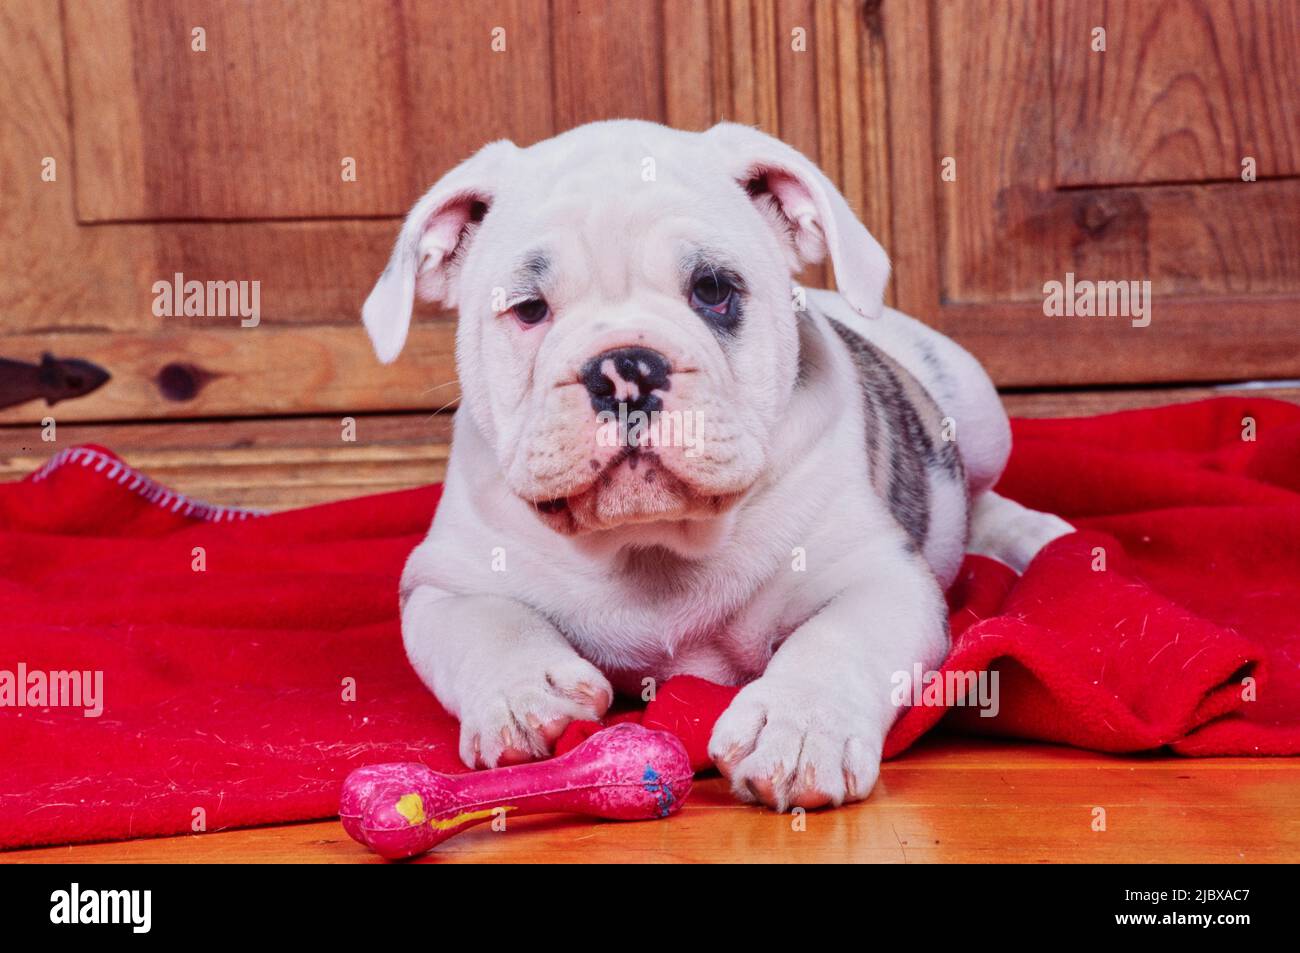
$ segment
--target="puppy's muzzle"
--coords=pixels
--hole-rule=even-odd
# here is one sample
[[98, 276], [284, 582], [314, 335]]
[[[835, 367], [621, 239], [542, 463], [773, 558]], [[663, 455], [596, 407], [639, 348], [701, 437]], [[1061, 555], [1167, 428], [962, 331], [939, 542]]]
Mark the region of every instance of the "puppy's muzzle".
[[593, 409], [598, 413], [616, 413], [621, 405], [626, 405], [627, 412], [641, 411], [649, 414], [663, 409], [663, 399], [657, 392], [670, 390], [671, 367], [667, 358], [657, 351], [643, 347], [624, 347], [606, 351], [592, 358], [582, 366], [580, 377], [590, 396]]

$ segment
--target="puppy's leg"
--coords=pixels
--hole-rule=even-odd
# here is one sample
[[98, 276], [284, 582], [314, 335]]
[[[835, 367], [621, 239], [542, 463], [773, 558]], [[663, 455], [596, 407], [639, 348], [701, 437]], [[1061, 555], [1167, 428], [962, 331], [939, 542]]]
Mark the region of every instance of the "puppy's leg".
[[571, 720], [601, 718], [614, 697], [611, 686], [599, 670], [579, 656], [553, 625], [522, 603], [496, 596], [450, 594], [424, 584], [413, 590], [402, 612], [402, 632], [407, 654], [417, 673], [445, 707], [461, 720], [459, 753], [466, 766], [489, 768], [545, 756]]
[[861, 579], [792, 633], [774, 655], [764, 675], [741, 690], [714, 727], [708, 752], [741, 800], [758, 800], [780, 811], [793, 806], [809, 808], [866, 798], [876, 781], [884, 738], [901, 709], [894, 697], [900, 675], [909, 681], [916, 662], [926, 670], [937, 668], [948, 650], [947, 612], [939, 586], [924, 562], [901, 554], [894, 558], [859, 562], [855, 577]]
[[1022, 573], [1036, 554], [1051, 541], [1074, 531], [1074, 527], [1058, 516], [1030, 509], [991, 491], [987, 491], [978, 495], [973, 503], [971, 518], [971, 534], [967, 549], [971, 553], [995, 559]]

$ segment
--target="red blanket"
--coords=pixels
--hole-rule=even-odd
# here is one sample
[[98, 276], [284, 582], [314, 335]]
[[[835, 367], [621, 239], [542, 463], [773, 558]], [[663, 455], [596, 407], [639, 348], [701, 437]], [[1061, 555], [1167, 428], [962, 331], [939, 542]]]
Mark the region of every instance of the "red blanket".
[[[436, 486], [263, 517], [205, 506], [160, 488], [104, 450], [65, 450], [37, 474], [0, 490], [0, 846], [122, 838], [331, 816], [342, 778], [358, 764], [418, 759], [440, 770], [458, 770], [455, 724], [411, 673], [402, 654], [396, 611], [396, 582], [406, 555], [424, 533], [440, 493]], [[886, 752], [895, 756], [940, 719], [960, 730], [1057, 741], [1114, 752], [1170, 747], [1181, 754], [1300, 754], [1300, 407], [1262, 399], [1223, 400], [1086, 419], [1015, 422], [1016, 450], [1000, 490], [1030, 506], [1061, 513], [1085, 530], [1057, 541], [1019, 579], [999, 564], [972, 556], [950, 595], [956, 639], [946, 670], [995, 669], [1000, 679], [998, 716], [982, 718], [976, 708], [916, 705], [897, 723]], [[700, 765], [709, 728], [733, 692], [695, 679], [672, 679], [638, 718], [679, 731]], [[573, 726], [561, 743], [569, 746], [593, 726]]]

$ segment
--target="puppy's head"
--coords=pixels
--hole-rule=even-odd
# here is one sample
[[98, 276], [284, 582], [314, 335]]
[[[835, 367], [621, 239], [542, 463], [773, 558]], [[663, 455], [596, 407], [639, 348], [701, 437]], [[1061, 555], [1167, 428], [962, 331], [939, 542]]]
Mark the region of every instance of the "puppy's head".
[[796, 150], [752, 128], [724, 123], [704, 133], [687, 133], [636, 120], [593, 123], [522, 150], [506, 140], [491, 144], [443, 177], [414, 207], [403, 226], [391, 259], [363, 308], [363, 318], [381, 361], [394, 360], [405, 342], [415, 295], [458, 308], [457, 358], [464, 410], [494, 450], [505, 483], [559, 533], [577, 534], [648, 522], [677, 523], [714, 517], [729, 509], [761, 477], [776, 428], [797, 381], [799, 336], [790, 278], [806, 263], [831, 255], [841, 293], [863, 314], [878, 315], [888, 271], [887, 257], [824, 175]]

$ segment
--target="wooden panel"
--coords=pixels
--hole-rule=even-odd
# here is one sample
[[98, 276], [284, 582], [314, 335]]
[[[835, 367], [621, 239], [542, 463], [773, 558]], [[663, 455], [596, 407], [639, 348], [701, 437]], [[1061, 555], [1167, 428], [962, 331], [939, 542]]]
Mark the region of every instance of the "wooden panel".
[[[815, 3], [817, 54], [817, 105], [820, 148], [814, 154], [830, 178], [838, 184], [853, 210], [887, 251], [893, 244], [892, 202], [889, 172], [888, 114], [885, 49], [878, 8], [852, 0], [837, 0], [833, 3]], [[886, 303], [894, 304], [893, 284], [886, 288]], [[784, 137], [788, 114], [783, 108], [782, 119]], [[834, 288], [828, 265], [826, 285]]]
[[[883, 41], [861, 18], [861, 5], [853, 0], [716, 0], [707, 7], [714, 38], [711, 100], [715, 106], [715, 119], [752, 124], [783, 139], [816, 161], [839, 186], [856, 212], [884, 244], [890, 236]], [[818, 287], [834, 287], [830, 266], [813, 266], [797, 277], [801, 284]], [[669, 72], [674, 72], [675, 54], [668, 49]]]
[[[416, 190], [422, 192], [440, 175], [490, 141], [506, 137], [526, 146], [561, 131], [555, 124], [552, 95], [551, 35], [554, 29], [549, 4], [535, 0], [475, 0], [471, 3], [431, 3], [426, 0], [402, 0], [404, 31], [393, 40], [405, 62], [406, 80], [400, 111], [410, 131], [407, 139]], [[496, 35], [504, 41], [504, 49], [498, 52], [492, 45]], [[400, 212], [404, 215], [413, 197], [405, 196]]]
[[433, 410], [453, 404], [458, 394], [454, 364], [454, 326], [448, 321], [433, 321], [413, 328], [402, 358], [389, 367], [378, 366], [361, 326], [279, 329], [266, 326], [245, 329], [161, 331], [155, 334], [71, 333], [0, 337], [7, 356], [31, 361], [47, 350], [56, 356], [88, 359], [108, 371], [113, 378], [92, 394], [51, 407], [37, 400], [0, 410], [0, 422], [38, 421], [48, 415], [59, 421], [124, 420], [153, 417], [184, 418], [314, 412], [356, 412], [413, 409]]
[[[0, 62], [0, 100], [5, 103], [6, 143], [0, 150], [0, 180], [5, 183], [5, 200], [0, 206], [0, 326], [6, 334], [63, 329], [160, 331], [193, 325], [232, 327], [238, 321], [156, 317], [152, 312], [153, 284], [180, 272], [192, 280], [256, 280], [262, 283], [263, 323], [275, 325], [299, 322], [357, 323], [361, 304], [386, 260], [398, 227], [396, 221], [345, 221], [78, 226], [74, 209], [73, 150], [67, 125], [62, 46], [57, 0], [36, 0], [21, 4], [0, 4], [0, 34], [18, 39], [5, 43]], [[41, 159], [47, 156], [56, 162], [56, 177], [51, 183], [41, 179]], [[0, 342], [0, 354], [17, 357]]]
[[[81, 221], [400, 215], [410, 205], [415, 190], [486, 142], [510, 134], [531, 142], [550, 134], [548, 20], [544, 6], [520, 0], [465, 5], [395, 4], [380, 0], [322, 0], [316, 3], [215, 3], [209, 0], [101, 0], [65, 4], [68, 71], [77, 160], [77, 208]], [[505, 29], [506, 51], [492, 51], [492, 29]], [[355, 159], [355, 181], [343, 180], [343, 158]], [[204, 52], [192, 49], [195, 28], [206, 30]]]
[[[19, 359], [38, 359], [41, 351], [101, 361], [116, 377], [100, 394], [54, 408], [59, 420], [372, 409], [426, 405], [419, 390], [450, 379], [451, 352], [416, 351], [390, 371], [373, 362], [357, 323], [359, 308], [386, 259], [396, 230], [396, 220], [337, 220], [277, 222], [182, 222], [78, 226], [58, 4], [50, 0], [0, 8], [5, 35], [18, 38], [0, 59], [0, 98], [6, 102], [10, 144], [0, 151], [0, 178], [12, 186], [2, 210], [0, 305], [7, 337], [0, 353]], [[724, 2], [705, 7], [668, 0], [664, 21], [632, 4], [645, 30], [561, 40], [569, 90], [593, 97], [583, 108], [570, 96], [570, 114], [608, 98], [590, 72], [615, 62], [651, 78], [649, 86], [622, 86], [620, 113], [641, 101], [653, 113], [659, 100], [645, 91], [663, 80], [676, 120], [703, 128], [732, 113], [729, 105], [713, 105], [731, 92], [712, 83], [717, 65], [751, 70], [755, 42], [769, 44], [763, 56], [775, 124], [816, 157], [828, 143], [823, 160], [881, 238], [888, 233], [886, 189], [869, 170], [882, 165], [883, 138], [872, 142], [864, 127], [884, 125], [880, 104], [844, 125], [840, 103], [853, 117], [869, 73], [862, 62], [880, 63], [879, 46], [867, 47], [855, 3], [778, 5], [758, 0], [735, 13], [752, 21], [742, 40], [724, 30], [732, 12]], [[405, 86], [423, 91], [403, 107], [415, 140], [454, 153], [448, 165], [509, 125], [521, 142], [548, 133], [551, 126], [549, 58], [546, 5], [519, 0], [483, 4], [442, 14], [418, 2], [405, 9], [407, 56]], [[179, 273], [188, 280], [259, 281], [263, 331], [283, 332], [300, 325], [339, 324], [337, 333], [325, 335], [328, 366], [346, 367], [353, 379], [346, 391], [291, 386], [301, 351], [284, 337], [241, 337], [236, 318], [155, 316], [153, 285]], [[156, 376], [168, 363], [217, 360], [222, 377], [209, 381], [192, 401], [162, 400]], [[506, 53], [481, 49], [467, 68], [450, 69], [444, 47], [489, 34], [496, 22], [507, 24]], [[664, 43], [671, 76], [711, 80], [698, 89], [666, 85], [650, 36], [658, 23], [676, 37], [698, 31], [694, 48]], [[114, 50], [124, 23], [116, 0], [102, 6], [80, 5], [76, 16], [89, 18]], [[787, 30], [797, 23], [810, 25], [809, 51], [795, 60]], [[48, 409], [36, 403], [0, 412], [0, 420], [38, 420]], [[398, 211], [443, 168], [422, 164]], [[480, 85], [510, 105], [484, 111], [472, 94]], [[41, 181], [39, 159], [48, 154], [58, 163], [55, 181]], [[206, 332], [191, 347], [181, 339], [191, 327]], [[780, 70], [801, 78], [781, 93]], [[429, 349], [451, 339], [418, 334]], [[130, 170], [113, 168], [112, 177], [132, 182]], [[820, 269], [804, 279], [823, 284]], [[482, 63], [515, 63], [508, 71]], [[418, 308], [422, 322], [433, 312]]]
[[1296, 382], [1278, 382], [1272, 385], [1265, 383], [1249, 385], [1225, 385], [1197, 388], [1089, 389], [1066, 391], [1023, 392], [1003, 393], [1001, 399], [1009, 415], [1016, 417], [1068, 417], [1089, 416], [1133, 409], [1157, 407], [1221, 397], [1265, 397], [1300, 404], [1300, 385]]
[[[1158, 3], [1130, 0], [1056, 0], [1052, 5], [1053, 96], [1055, 121], [1056, 183], [1066, 185], [1241, 179], [1243, 157], [1254, 156], [1260, 177], [1300, 174], [1300, 129], [1297, 124], [1295, 96], [1300, 87], [1300, 2], [1296, 0], [1180, 0]], [[1105, 29], [1106, 51], [1092, 50], [1094, 28]]]
[[932, 13], [929, 2], [915, 2], [907, 5], [881, 4], [877, 18], [887, 51], [886, 63], [889, 104], [888, 141], [891, 199], [889, 203], [892, 241], [887, 247], [892, 263], [891, 286], [896, 307], [923, 320], [934, 321], [940, 309], [936, 189], [953, 185], [939, 181], [939, 162], [945, 154], [935, 146], [931, 82]]
[[[62, 449], [84, 443], [105, 445], [162, 483], [198, 499], [219, 504], [279, 510], [424, 485], [444, 479], [451, 438], [451, 414], [402, 413], [353, 415], [355, 442], [343, 440], [342, 416], [171, 422], [94, 423], [59, 423], [54, 442], [44, 442], [38, 423], [0, 425], [0, 482], [26, 477]], [[1089, 415], [1234, 395], [1264, 396], [1300, 404], [1300, 384], [1285, 386], [1121, 389], [1007, 393], [1001, 398], [1010, 415], [1020, 417], [1064, 417]]]
[[[1300, 236], [1285, 217], [1300, 199], [1300, 182], [1286, 181], [1146, 188], [1055, 190], [1052, 153], [1048, 7], [1028, 0], [1005, 0], [992, 6], [951, 3], [883, 5], [881, 19], [888, 47], [894, 228], [892, 246], [900, 306], [956, 338], [981, 359], [1001, 386], [1054, 386], [1107, 383], [1226, 381], [1300, 376]], [[1067, 270], [1094, 280], [1151, 280], [1154, 303], [1150, 328], [1133, 328], [1125, 318], [1047, 318], [1042, 308], [1044, 282], [1064, 279]], [[940, 162], [956, 159], [956, 181], [940, 180]], [[915, 120], [930, 114], [933, 125]]]
[[[1300, 203], [1300, 181], [1274, 181], [1144, 189], [1054, 191], [1052, 102], [1048, 94], [1050, 40], [1046, 5], [1018, 0], [991, 7], [945, 2], [937, 43], [939, 150], [956, 158], [957, 180], [939, 188], [944, 296], [953, 303], [1042, 299], [1043, 284], [1073, 271], [1079, 278], [1151, 280], [1153, 294], [1266, 294], [1300, 291], [1300, 233], [1287, 223]], [[989, 135], [991, 129], [1006, 130], [1007, 135]]]
[[1226, 382], [1259, 379], [1288, 379], [1300, 377], [1300, 335], [1295, 298], [1215, 298], [1157, 300], [1151, 326], [1135, 329], [1126, 318], [1093, 318], [1045, 317], [1040, 303], [936, 304], [930, 308], [930, 324], [969, 348], [1000, 387], [1061, 387], [1100, 384]]
[[557, 131], [600, 119], [627, 118], [663, 121], [665, 117], [665, 84], [660, 44], [662, 31], [661, 6], [646, 0], [610, 0], [604, 3], [592, 3], [587, 0], [552, 0], [553, 15], [556, 26], [551, 35], [554, 69], [554, 112]]
[[430, 484], [444, 479], [451, 432], [451, 415], [417, 413], [401, 415], [359, 415], [353, 418], [354, 441], [346, 441], [340, 416], [171, 423], [59, 424], [54, 442], [43, 442], [37, 425], [0, 427], [0, 481], [24, 478], [60, 450], [88, 442], [107, 447], [163, 485], [208, 503], [273, 510], [287, 509]]
[[717, 44], [711, 30], [710, 4], [696, 0], [663, 0], [662, 9], [665, 113], [663, 121], [676, 128], [700, 131], [708, 128], [717, 121], [718, 111], [714, 101], [713, 76]]
[[[402, 101], [402, 60], [395, 42], [401, 35], [398, 7], [373, 0], [323, 0], [317, 3], [213, 3], [208, 0], [103, 0], [65, 4], [68, 67], [77, 154], [78, 212], [83, 221], [167, 218], [254, 218], [397, 213], [409, 198], [404, 127], [396, 110]], [[357, 181], [343, 182], [341, 162], [346, 155], [358, 160]], [[205, 29], [205, 52], [192, 49], [193, 29]]]
[[[1172, 757], [1116, 757], [1054, 746], [931, 737], [899, 759], [883, 764], [880, 782], [868, 802], [807, 814], [797, 828], [791, 816], [737, 803], [718, 777], [698, 781], [683, 812], [663, 821], [625, 824], [597, 823], [570, 815], [513, 819], [503, 833], [481, 825], [449, 841], [416, 863], [709, 863], [871, 862], [1250, 863], [1300, 861], [1300, 764], [1294, 759], [1191, 759]], [[190, 862], [223, 863], [384, 862], [347, 837], [337, 820], [157, 839], [0, 853], [0, 863]], [[1106, 809], [1107, 831], [1092, 830], [1093, 809]]]
[[716, 9], [726, 15], [714, 21], [714, 35], [724, 37], [728, 48], [727, 71], [721, 99], [726, 119], [755, 126], [774, 135], [780, 135], [779, 102], [777, 72], [778, 56], [774, 4], [769, 0], [729, 0]]

